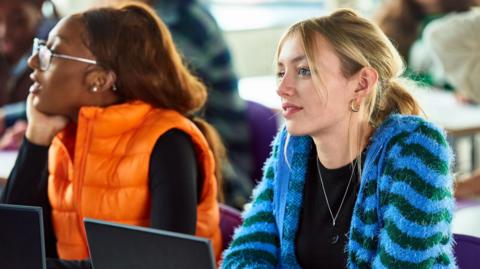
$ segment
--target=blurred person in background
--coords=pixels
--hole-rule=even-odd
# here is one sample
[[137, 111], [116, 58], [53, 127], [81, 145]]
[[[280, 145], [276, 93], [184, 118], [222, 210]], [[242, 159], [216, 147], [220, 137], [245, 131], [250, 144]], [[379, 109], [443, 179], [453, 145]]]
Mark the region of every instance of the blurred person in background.
[[427, 86], [431, 86], [447, 90], [452, 90], [452, 86], [446, 80], [443, 70], [428, 46], [425, 43], [423, 36], [424, 28], [431, 22], [451, 12], [464, 12], [469, 10], [476, 3], [472, 0], [387, 0], [379, 9], [377, 16], [377, 21], [381, 28], [397, 48], [407, 64], [407, 73], [410, 78]]
[[45, 38], [58, 19], [58, 15], [53, 4], [48, 0], [46, 6], [50, 8], [52, 14], [43, 15], [41, 7], [45, 5], [44, 0], [0, 0], [0, 149], [18, 148], [24, 133], [26, 125], [25, 106], [25, 102], [31, 82], [29, 74], [32, 70], [28, 67], [27, 60], [31, 53], [32, 39], [35, 37]]
[[[452, 85], [462, 101], [475, 104], [480, 104], [480, 9], [473, 9], [472, 11], [459, 14], [455, 14], [449, 15], [430, 24], [425, 30], [425, 41], [432, 49], [443, 69], [446, 77]], [[480, 169], [471, 174], [457, 180], [455, 188], [455, 194], [457, 198], [470, 198], [480, 196]]]
[[480, 8], [474, 8], [472, 11], [458, 14], [452, 14], [431, 23], [425, 30], [425, 42], [432, 50], [434, 54], [438, 59], [447, 80], [454, 88], [456, 92], [470, 102], [480, 104]]

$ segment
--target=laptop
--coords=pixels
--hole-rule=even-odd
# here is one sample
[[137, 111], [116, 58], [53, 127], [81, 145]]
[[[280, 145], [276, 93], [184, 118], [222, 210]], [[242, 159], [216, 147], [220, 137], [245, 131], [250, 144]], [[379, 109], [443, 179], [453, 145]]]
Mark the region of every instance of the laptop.
[[204, 269], [215, 269], [215, 261], [210, 240], [194, 236], [143, 227], [120, 224], [86, 218], [84, 220], [91, 259], [94, 269], [129, 269], [133, 268], [140, 269], [166, 268], [179, 269], [187, 268]]
[[42, 210], [40, 207], [15, 205], [9, 204], [0, 204], [0, 268], [5, 269], [46, 269], [46, 264], [44, 240]]

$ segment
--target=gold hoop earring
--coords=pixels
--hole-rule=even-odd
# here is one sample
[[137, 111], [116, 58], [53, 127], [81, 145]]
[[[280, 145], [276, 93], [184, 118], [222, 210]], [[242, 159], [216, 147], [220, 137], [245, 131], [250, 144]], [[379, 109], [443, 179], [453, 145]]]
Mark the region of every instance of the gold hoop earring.
[[96, 86], [95, 86], [91, 88], [91, 91], [95, 93], [96, 92], [98, 91], [98, 87]]
[[355, 107], [355, 99], [352, 99], [350, 103], [350, 110], [353, 112], [359, 112], [360, 108], [360, 104], [359, 103], [357, 107]]

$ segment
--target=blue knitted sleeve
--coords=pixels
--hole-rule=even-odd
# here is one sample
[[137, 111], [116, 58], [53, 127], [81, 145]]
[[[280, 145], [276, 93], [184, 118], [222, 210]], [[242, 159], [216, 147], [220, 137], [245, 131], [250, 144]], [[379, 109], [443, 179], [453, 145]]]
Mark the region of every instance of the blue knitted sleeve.
[[278, 143], [274, 148], [271, 156], [265, 165], [263, 179], [253, 192], [254, 197], [250, 208], [243, 215], [244, 223], [235, 232], [233, 241], [229, 247], [223, 254], [224, 258], [222, 263], [221, 268], [275, 268], [278, 262], [279, 244], [278, 233], [273, 212], [274, 167], [278, 154]]
[[455, 260], [452, 253], [452, 236], [450, 227], [454, 205], [451, 168], [452, 154], [442, 131], [429, 122], [422, 122], [412, 131], [406, 131], [397, 135], [388, 142], [384, 169], [380, 177], [378, 186], [380, 201], [379, 219], [382, 223], [377, 244], [377, 249], [372, 268], [456, 268]]

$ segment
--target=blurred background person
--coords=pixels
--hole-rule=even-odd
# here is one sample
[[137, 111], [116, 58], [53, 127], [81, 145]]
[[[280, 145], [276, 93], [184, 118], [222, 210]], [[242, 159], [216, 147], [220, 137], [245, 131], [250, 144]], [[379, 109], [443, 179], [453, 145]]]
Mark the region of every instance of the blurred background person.
[[[480, 9], [475, 9], [469, 12], [458, 14], [449, 15], [430, 24], [425, 30], [425, 41], [432, 49], [443, 69], [446, 77], [462, 100], [471, 103], [480, 104]], [[456, 185], [455, 194], [457, 198], [470, 198], [480, 196], [480, 169], [471, 174], [457, 180]]]
[[[41, 38], [45, 38], [49, 31], [57, 21], [58, 15], [52, 2], [46, 0], [45, 10], [52, 12], [44, 16], [42, 10], [45, 0], [20, 0], [16, 1], [8, 0], [0, 0], [0, 136], [0, 149], [17, 148], [25, 130], [25, 102], [31, 82], [29, 74], [32, 70], [28, 67], [27, 60], [31, 52], [31, 47], [32, 39], [36, 36]], [[13, 125], [18, 122], [16, 126]]]
[[454, 88], [457, 93], [465, 98], [470, 102], [480, 104], [480, 9], [476, 8], [469, 12], [450, 15], [431, 23], [425, 30], [425, 41], [438, 59], [448, 81]]
[[472, 0], [388, 0], [380, 8], [377, 17], [377, 21], [381, 28], [392, 41], [397, 48], [407, 64], [407, 73], [410, 78], [427, 86], [432, 86], [443, 89], [452, 90], [452, 86], [446, 80], [442, 69], [429, 48], [425, 44], [423, 37], [423, 32], [426, 26], [431, 22], [451, 12], [462, 12], [467, 11], [476, 3]]

